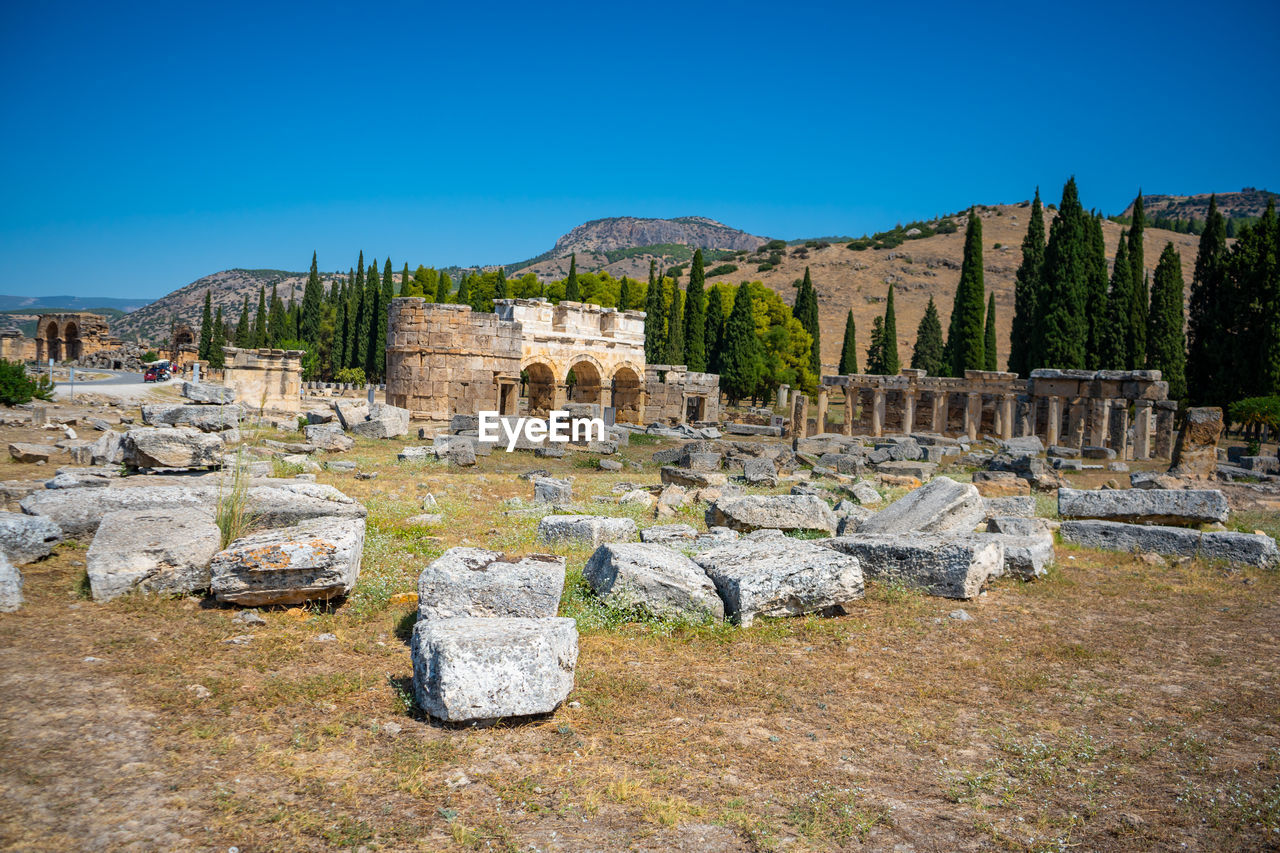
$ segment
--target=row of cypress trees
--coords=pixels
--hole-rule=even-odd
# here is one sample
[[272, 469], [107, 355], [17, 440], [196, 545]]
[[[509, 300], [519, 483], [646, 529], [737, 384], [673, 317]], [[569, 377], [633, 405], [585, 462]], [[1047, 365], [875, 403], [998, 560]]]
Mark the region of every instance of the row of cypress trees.
[[[708, 355], [718, 341], [720, 333], [719, 324], [712, 331], [708, 317], [721, 318], [719, 297], [713, 293], [715, 305], [710, 307], [707, 294], [703, 251], [699, 248], [694, 253], [687, 290], [681, 291], [678, 278], [670, 278], [657, 268], [655, 260], [650, 261], [649, 281], [643, 306], [632, 306], [628, 281], [624, 276], [619, 308], [642, 307], [646, 313], [645, 332], [646, 361], [653, 364], [685, 364], [690, 371], [705, 372], [712, 367]], [[571, 265], [570, 281], [575, 280]], [[565, 298], [570, 299], [568, 285]]]

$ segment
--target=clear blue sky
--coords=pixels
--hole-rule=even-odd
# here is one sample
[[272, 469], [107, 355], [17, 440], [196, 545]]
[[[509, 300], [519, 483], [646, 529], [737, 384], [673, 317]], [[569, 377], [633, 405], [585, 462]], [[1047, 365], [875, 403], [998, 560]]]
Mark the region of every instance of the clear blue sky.
[[597, 217], [707, 215], [757, 234], [789, 238], [870, 231], [967, 206], [1028, 198], [1038, 183], [1051, 201], [1074, 172], [1086, 206], [1119, 213], [1140, 185], [1149, 193], [1229, 191], [1248, 185], [1280, 190], [1280, 3], [1164, 2], [1136, 10], [1125, 3], [596, 3], [579, 5], [451, 3], [6, 3], [0, 13], [0, 293], [154, 297], [229, 266], [304, 269], [317, 248], [322, 269], [348, 269], [358, 252], [416, 266], [510, 262], [544, 252], [563, 231]]

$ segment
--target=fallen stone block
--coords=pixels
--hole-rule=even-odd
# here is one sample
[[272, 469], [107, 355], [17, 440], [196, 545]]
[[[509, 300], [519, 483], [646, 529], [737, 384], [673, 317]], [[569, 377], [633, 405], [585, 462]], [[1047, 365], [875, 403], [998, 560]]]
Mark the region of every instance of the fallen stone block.
[[725, 425], [725, 432], [732, 435], [757, 436], [782, 437], [782, 427], [765, 425], [733, 423], [729, 423]]
[[353, 589], [359, 574], [365, 533], [365, 519], [332, 517], [309, 520], [294, 526], [255, 533], [237, 540], [213, 557], [211, 565], [211, 588], [218, 600], [246, 606], [298, 604], [314, 600], [326, 600], [346, 595]]
[[123, 433], [110, 430], [103, 433], [91, 446], [91, 465], [118, 465], [122, 463], [124, 455], [123, 438]]
[[1048, 457], [1067, 459], [1081, 458], [1081, 450], [1070, 446], [1053, 445], [1048, 447], [1047, 452]]
[[5, 554], [0, 553], [0, 612], [15, 612], [23, 605], [23, 580], [20, 570], [12, 564]]
[[94, 601], [108, 601], [129, 592], [185, 594], [210, 588], [210, 562], [220, 549], [221, 533], [210, 510], [203, 508], [182, 508], [161, 508], [136, 512], [129, 510], [108, 513], [103, 518], [86, 555], [87, 572]]
[[215, 435], [207, 434], [191, 428], [135, 428], [125, 433], [123, 441], [123, 461], [127, 467], [141, 469], [166, 469], [185, 470], [220, 466], [224, 443]]
[[1187, 526], [1226, 521], [1229, 513], [1228, 502], [1221, 491], [1204, 489], [1180, 489], [1176, 490], [1154, 489], [1128, 489], [1080, 490], [1063, 488], [1058, 491], [1058, 512], [1065, 519], [1097, 519], [1142, 524], [1158, 524]]
[[23, 442], [11, 442], [9, 446], [9, 454], [16, 462], [25, 463], [48, 462], [51, 456], [64, 453], [63, 449], [50, 445], [45, 445]]
[[724, 606], [711, 580], [699, 565], [681, 553], [663, 545], [650, 543], [603, 544], [592, 554], [583, 571], [584, 577], [598, 596], [608, 603], [619, 606], [639, 608], [654, 616], [709, 616], [719, 619], [724, 618]]
[[1008, 439], [997, 439], [995, 443], [1005, 452], [1014, 455], [1028, 455], [1037, 456], [1045, 453], [1045, 446], [1037, 435], [1015, 437]]
[[1031, 517], [1036, 515], [1037, 508], [1035, 498], [1031, 496], [1013, 496], [1015, 497], [983, 498], [984, 518], [989, 518], [997, 516], [1018, 516]]
[[727, 476], [720, 471], [703, 472], [686, 469], [668, 465], [661, 468], [660, 473], [662, 483], [666, 485], [675, 485], [690, 488], [703, 488], [727, 485]]
[[55, 545], [63, 540], [63, 530], [48, 517], [27, 515], [22, 513], [0, 512], [0, 552], [7, 556], [12, 563], [19, 565], [30, 563], [49, 555]]
[[1021, 534], [994, 532], [971, 534], [980, 540], [989, 539], [999, 541], [1003, 548], [1004, 558], [1001, 568], [994, 576], [1002, 576], [1015, 577], [1027, 581], [1034, 580], [1045, 575], [1055, 559], [1053, 535], [1048, 530], [1037, 533]]
[[706, 513], [707, 526], [721, 526], [742, 532], [764, 529], [774, 529], [786, 532], [799, 532], [818, 531], [829, 535], [834, 533], [838, 522], [829, 505], [819, 497], [808, 494], [766, 496], [751, 495], [720, 499], [711, 504]]
[[1048, 519], [1016, 516], [998, 516], [988, 519], [987, 526], [988, 532], [1005, 534], [1017, 536], [1032, 536], [1051, 535], [1055, 527]]
[[366, 400], [352, 400], [340, 399], [333, 401], [331, 405], [342, 427], [347, 430], [351, 430], [356, 424], [364, 421], [368, 417], [369, 409]]
[[602, 544], [616, 542], [632, 542], [638, 538], [638, 529], [632, 519], [601, 516], [577, 515], [548, 515], [539, 520], [538, 531], [539, 540], [549, 544], [578, 542], [597, 547]]
[[378, 439], [394, 438], [408, 435], [409, 429], [410, 411], [384, 403], [376, 403], [369, 409], [365, 420], [356, 422], [348, 427], [351, 432], [364, 437]]
[[534, 490], [534, 502], [556, 505], [568, 505], [573, 503], [572, 484], [566, 479], [547, 477], [540, 477], [533, 480]]
[[939, 477], [904, 496], [862, 523], [858, 532], [868, 534], [894, 534], [915, 531], [928, 532], [971, 531], [985, 518], [985, 509], [982, 498], [973, 484], [963, 484], [944, 477]]
[[239, 405], [167, 404], [143, 404], [141, 407], [142, 423], [155, 426], [188, 427], [205, 432], [219, 432], [238, 428], [239, 423], [245, 414]]
[[864, 507], [870, 507], [877, 506], [883, 503], [883, 498], [877, 490], [867, 482], [859, 482], [844, 490], [851, 495], [858, 504]]
[[554, 555], [531, 555], [523, 557], [510, 557], [502, 553], [476, 548], [456, 547], [450, 549], [427, 566], [420, 575], [418, 583], [419, 619], [436, 620], [460, 617], [509, 617], [542, 618], [555, 616], [565, 583], [565, 559]]
[[304, 429], [304, 434], [307, 442], [324, 451], [335, 453], [348, 451], [354, 447], [355, 441], [343, 431], [339, 424], [327, 423], [308, 424]]
[[1112, 460], [1116, 459], [1116, 451], [1110, 448], [1099, 446], [1091, 446], [1087, 445], [1081, 448], [1081, 456], [1086, 459], [1105, 460]]
[[1003, 571], [1004, 559], [1003, 545], [997, 540], [980, 540], [970, 536], [956, 536], [930, 535], [914, 532], [904, 535], [867, 534], [860, 530], [856, 535], [834, 538], [825, 543], [826, 547], [858, 558], [866, 577], [902, 583], [930, 594], [949, 598], [968, 599], [977, 596], [990, 577]]
[[762, 457], [746, 458], [742, 463], [743, 469], [743, 477], [748, 484], [770, 487], [776, 486], [778, 481], [778, 473], [776, 465], [772, 459]]
[[542, 619], [516, 618], [466, 618], [417, 622], [411, 642], [414, 693], [418, 706], [431, 716], [448, 724], [486, 723], [501, 719], [552, 713], [567, 698], [573, 687], [578, 648], [576, 623], [572, 619], [555, 617]]
[[[975, 472], [973, 484], [981, 496], [988, 498], [1013, 497], [1030, 495], [1031, 487], [1029, 482], [1016, 477], [1008, 472]], [[979, 473], [1000, 473], [1007, 474], [1006, 478], [996, 479], [978, 478]]]
[[1110, 521], [1073, 521], [1063, 521], [1058, 530], [1062, 541], [1095, 549], [1129, 552], [1140, 551], [1172, 556], [1183, 556], [1263, 567], [1275, 567], [1280, 560], [1275, 540], [1263, 534], [1249, 534], [1226, 531], [1204, 532], [1179, 527], [1129, 524]]
[[934, 475], [937, 469], [937, 464], [929, 462], [901, 460], [878, 463], [874, 467], [877, 472], [886, 475], [904, 477], [913, 477], [922, 482], [929, 481]]
[[616, 472], [621, 471], [623, 467], [622, 463], [616, 460], [606, 459], [600, 459], [598, 462], [598, 467], [602, 470], [610, 472]]
[[224, 404], [233, 403], [235, 399], [235, 392], [234, 388], [208, 383], [199, 383], [184, 381], [182, 386], [181, 393], [183, 397], [191, 400], [196, 403], [209, 404]]
[[1173, 476], [1186, 479], [1212, 479], [1216, 473], [1218, 441], [1224, 426], [1223, 409], [1215, 407], [1194, 407], [1186, 410], [1185, 417], [1174, 447], [1172, 462], [1169, 472]]
[[713, 581], [723, 603], [726, 616], [748, 628], [757, 616], [777, 617], [809, 614], [840, 615], [846, 612], [846, 605], [864, 596], [863, 574], [858, 560], [808, 542], [779, 535], [762, 536], [758, 533], [702, 552], [693, 558]]

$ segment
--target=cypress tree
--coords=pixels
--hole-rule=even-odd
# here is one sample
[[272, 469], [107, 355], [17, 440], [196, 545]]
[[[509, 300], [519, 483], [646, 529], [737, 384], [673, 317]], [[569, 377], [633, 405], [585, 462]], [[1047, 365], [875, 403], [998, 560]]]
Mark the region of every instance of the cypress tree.
[[1256, 396], [1270, 396], [1280, 392], [1280, 227], [1277, 223], [1274, 201], [1269, 201], [1263, 216], [1252, 226], [1242, 226], [1230, 257], [1230, 272], [1234, 297], [1231, 301], [1236, 332], [1234, 336], [1232, 399]]
[[945, 369], [943, 334], [937, 309], [932, 297], [930, 297], [925, 313], [918, 326], [911, 364], [912, 369], [926, 370], [926, 374], [933, 376], [938, 375]]
[[986, 309], [984, 344], [984, 370], [997, 371], [998, 367], [995, 309], [995, 296], [993, 291], [989, 297]]
[[243, 348], [251, 346], [253, 333], [251, 319], [248, 293], [244, 293], [242, 309], [239, 321], [237, 325], [234, 340], [235, 346]]
[[401, 274], [401, 278], [399, 290], [393, 295], [409, 295], [405, 292], [407, 291], [410, 278], [408, 264], [406, 261]]
[[314, 347], [319, 343], [323, 300], [323, 289], [318, 273], [316, 254], [313, 250], [313, 258], [307, 283], [305, 287], [301, 312], [301, 320], [299, 332], [299, 338]]
[[504, 299], [508, 298], [509, 292], [504, 266], [499, 266], [495, 283], [493, 299]]
[[350, 367], [366, 370], [366, 359], [369, 348], [369, 331], [370, 309], [368, 292], [369, 288], [366, 282], [366, 275], [363, 271], [358, 278], [358, 290], [353, 296], [353, 304], [356, 314], [356, 322], [354, 332], [354, 346], [349, 358]]
[[208, 356], [208, 363], [210, 368], [221, 369], [224, 365], [224, 357], [223, 348], [226, 344], [226, 333], [222, 309], [219, 305], [214, 320], [210, 350]]
[[689, 280], [686, 290], [684, 310], [684, 337], [685, 363], [690, 371], [705, 372], [707, 368], [706, 340], [705, 276], [703, 254], [700, 247], [694, 253]]
[[873, 320], [873, 324], [870, 336], [870, 342], [867, 352], [867, 370], [870, 375], [886, 375], [883, 318], [877, 315]]
[[1129, 263], [1126, 234], [1122, 231], [1114, 263], [1108, 296], [1099, 365], [1106, 370], [1125, 370], [1129, 362], [1128, 346], [1129, 342], [1129, 322], [1132, 302], [1131, 285], [1132, 269]]
[[471, 276], [464, 272], [460, 275], [459, 286], [455, 302], [459, 304], [470, 304], [471, 294]]
[[732, 310], [725, 326], [722, 345], [723, 355], [723, 366], [721, 372], [721, 386], [732, 404], [758, 392], [764, 369], [764, 363], [761, 344], [756, 332], [751, 285], [743, 282], [737, 289]]
[[571, 263], [569, 272], [566, 282], [564, 301], [581, 302], [581, 297], [576, 268], [576, 252], [571, 254]]
[[345, 366], [350, 369], [363, 366], [363, 337], [361, 332], [364, 322], [364, 267], [357, 267], [356, 277], [348, 295], [347, 314], [348, 318], [347, 341], [344, 351], [345, 355]]
[[376, 381], [376, 369], [377, 335], [379, 324], [379, 306], [381, 287], [376, 257], [367, 271], [365, 293], [366, 320], [365, 335], [365, 350], [360, 356], [367, 380], [372, 383]]
[[684, 364], [684, 295], [679, 286], [678, 279], [673, 279], [671, 285], [671, 299], [668, 326], [668, 352], [666, 364]]
[[1105, 247], [1101, 214], [1090, 217], [1087, 292], [1086, 304], [1088, 333], [1086, 348], [1086, 368], [1095, 369], [1101, 366], [1108, 286]]
[[1149, 309], [1149, 298], [1144, 256], [1144, 239], [1145, 219], [1143, 197], [1140, 191], [1133, 204], [1133, 214], [1129, 233], [1128, 252], [1131, 269], [1130, 287], [1131, 293], [1131, 306], [1128, 324], [1129, 328], [1128, 353], [1129, 358], [1128, 369], [1141, 369], [1145, 362], [1147, 320]]
[[1169, 397], [1180, 400], [1186, 393], [1185, 364], [1186, 359], [1184, 323], [1184, 288], [1180, 255], [1170, 241], [1160, 256], [1152, 288], [1147, 337], [1147, 368], [1161, 370], [1163, 379], [1169, 384]]
[[335, 284], [333, 288], [335, 303], [335, 325], [333, 335], [333, 342], [330, 354], [331, 369], [330, 375], [346, 366], [346, 349], [348, 314], [347, 308], [348, 298], [347, 286], [345, 282], [340, 285]]
[[1042, 204], [1037, 186], [1031, 209], [1030, 221], [1022, 243], [1022, 260], [1016, 274], [1015, 285], [1015, 301], [1010, 340], [1008, 369], [1025, 377], [1037, 366], [1032, 360], [1036, 330], [1038, 304], [1042, 290], [1045, 233]]
[[452, 281], [449, 275], [445, 271], [440, 271], [437, 289], [434, 301], [438, 303], [445, 303], [449, 302], [452, 288]]
[[708, 297], [707, 303], [705, 329], [705, 342], [709, 372], [719, 374], [722, 370], [722, 343], [725, 321], [722, 292], [720, 288], [713, 286]]
[[667, 322], [665, 314], [665, 301], [660, 277], [655, 278], [656, 262], [651, 259], [649, 281], [645, 304], [646, 319], [645, 324], [645, 341], [646, 361], [651, 364], [661, 364], [667, 353]]
[[1186, 368], [1189, 397], [1196, 403], [1230, 402], [1223, 397], [1223, 390], [1230, 385], [1229, 378], [1231, 347], [1231, 297], [1227, 268], [1228, 257], [1225, 222], [1217, 207], [1215, 194], [1211, 198], [1207, 216], [1200, 238], [1191, 287], [1188, 323], [1188, 355]]
[[1044, 306], [1042, 320], [1036, 332], [1039, 349], [1038, 365], [1063, 369], [1084, 369], [1089, 332], [1086, 308], [1090, 267], [1088, 256], [1091, 239], [1088, 218], [1079, 201], [1076, 184], [1073, 176], [1064, 187], [1058, 214], [1052, 225], [1045, 252], [1044, 273]]
[[378, 307], [376, 338], [373, 342], [374, 350], [374, 374], [380, 382], [385, 376], [386, 352], [388, 331], [390, 302], [394, 297], [394, 282], [391, 263], [388, 258], [385, 263]]
[[255, 320], [252, 347], [257, 348], [268, 347], [267, 312], [265, 293], [265, 289], [260, 285], [258, 305]]
[[856, 326], [853, 313], [850, 308], [847, 316], [838, 371], [838, 375], [848, 375], [858, 373], [856, 345]]
[[809, 267], [806, 266], [804, 276], [795, 300], [792, 311], [793, 315], [809, 333], [812, 339], [812, 347], [810, 353], [810, 368], [816, 378], [821, 378], [821, 357], [820, 330], [818, 318], [818, 306], [816, 292], [812, 283]]
[[882, 332], [883, 372], [887, 375], [897, 375], [900, 371], [900, 362], [896, 324], [896, 314], [894, 304], [894, 288], [891, 283], [888, 290], [886, 311], [884, 317]]
[[211, 304], [211, 291], [206, 289], [198, 348], [198, 359], [207, 361], [210, 357], [213, 335], [213, 314]]
[[625, 274], [621, 280], [619, 287], [619, 294], [617, 307], [619, 311], [624, 311], [631, 310], [632, 304], [634, 297], [631, 280]]
[[983, 266], [982, 231], [981, 221], [976, 209], [971, 209], [968, 220], [960, 278], [956, 290], [945, 348], [945, 360], [950, 376], [963, 377], [965, 369], [981, 369], [985, 361], [983, 352], [984, 342], [983, 313], [985, 292]]
[[286, 314], [284, 304], [278, 295], [277, 285], [273, 284], [271, 295], [268, 306], [268, 346], [277, 347], [286, 338]]

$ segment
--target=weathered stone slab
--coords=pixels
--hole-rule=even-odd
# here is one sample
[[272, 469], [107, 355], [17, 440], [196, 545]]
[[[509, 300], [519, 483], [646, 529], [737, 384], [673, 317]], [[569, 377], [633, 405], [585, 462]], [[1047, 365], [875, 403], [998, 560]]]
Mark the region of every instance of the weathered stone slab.
[[1129, 552], [1142, 551], [1165, 555], [1195, 557], [1263, 567], [1275, 567], [1280, 560], [1275, 540], [1263, 534], [1248, 534], [1226, 531], [1202, 532], [1180, 527], [1126, 524], [1118, 522], [1089, 520], [1085, 521], [1064, 521], [1058, 531], [1063, 541], [1097, 549]]
[[4, 554], [15, 564], [20, 565], [32, 562], [49, 555], [55, 545], [63, 540], [63, 530], [48, 517], [27, 515], [20, 513], [0, 512], [0, 553]]
[[848, 603], [864, 597], [863, 575], [858, 560], [808, 542], [779, 535], [763, 536], [756, 534], [697, 554], [693, 558], [712, 580], [724, 604], [725, 614], [746, 628], [759, 616], [796, 616], [811, 613], [842, 615]]
[[578, 650], [576, 623], [570, 618], [460, 618], [437, 621], [418, 621], [411, 642], [414, 693], [418, 705], [433, 718], [449, 723], [484, 723], [500, 719], [552, 713], [567, 698], [573, 687]]
[[1167, 524], [1185, 526], [1227, 521], [1229, 512], [1228, 502], [1221, 491], [1204, 489], [1198, 490], [1132, 489], [1079, 490], [1063, 488], [1058, 491], [1058, 512], [1065, 519], [1098, 519], [1143, 524]]
[[982, 498], [973, 484], [963, 484], [944, 477], [938, 477], [901, 498], [862, 523], [858, 528], [860, 534], [894, 534], [916, 531], [926, 532], [971, 531], [985, 518], [985, 509]]
[[913, 477], [923, 482], [932, 479], [937, 469], [937, 464], [931, 462], [902, 460], [884, 462], [874, 465], [875, 470], [880, 473], [893, 476]]
[[[973, 483], [980, 495], [986, 498], [1014, 497], [1030, 495], [1031, 491], [1030, 483], [1013, 475], [1009, 472], [975, 472]], [[999, 479], [979, 478], [978, 475], [984, 473], [996, 473], [1007, 474], [1006, 478]]]
[[718, 619], [724, 617], [724, 606], [711, 580], [699, 565], [676, 550], [659, 544], [624, 543], [602, 545], [594, 552], [583, 570], [584, 577], [597, 595], [610, 604], [640, 608], [655, 616], [692, 616], [709, 615]]
[[209, 508], [179, 507], [138, 511], [115, 511], [104, 516], [86, 556], [87, 570], [94, 601], [108, 601], [131, 591], [182, 594], [210, 588], [210, 562], [221, 546], [221, 533]]
[[732, 435], [761, 436], [780, 437], [782, 434], [782, 427], [763, 425], [735, 423], [729, 423], [725, 425], [725, 432]]
[[234, 388], [208, 383], [197, 383], [184, 381], [181, 392], [182, 396], [197, 403], [208, 404], [224, 404], [233, 403], [235, 399], [235, 392]]
[[1004, 452], [1014, 455], [1030, 455], [1037, 456], [1045, 453], [1044, 445], [1038, 436], [1031, 435], [999, 440], [995, 442]]
[[544, 503], [561, 506], [572, 504], [573, 500], [571, 482], [565, 479], [549, 477], [540, 477], [533, 480], [534, 490], [534, 503]]
[[348, 451], [354, 447], [355, 441], [350, 436], [346, 435], [341, 426], [335, 423], [308, 424], [304, 429], [306, 441], [321, 450], [335, 453]]
[[193, 469], [220, 466], [224, 445], [217, 435], [207, 434], [191, 428], [135, 428], [125, 433], [123, 441], [123, 460], [125, 465], [134, 468]]
[[245, 414], [239, 405], [170, 404], [143, 404], [141, 408], [142, 423], [155, 426], [190, 427], [205, 432], [219, 432], [238, 428], [239, 423]]
[[987, 519], [997, 516], [1018, 516], [1031, 517], [1036, 515], [1037, 506], [1033, 496], [1014, 496], [1016, 497], [983, 498], [984, 514]]
[[988, 519], [987, 526], [988, 532], [1005, 534], [1017, 536], [1033, 536], [1052, 535], [1054, 528], [1050, 523], [1048, 519], [1016, 516], [997, 516]]
[[991, 539], [999, 541], [1003, 548], [1004, 558], [1001, 568], [994, 576], [1007, 576], [1029, 581], [1044, 576], [1055, 559], [1053, 535], [1045, 531], [1040, 533], [1022, 534], [995, 532], [972, 534], [980, 540]]
[[725, 527], [712, 527], [705, 533], [699, 533], [689, 524], [668, 524], [653, 526], [640, 530], [641, 542], [662, 545], [676, 549], [684, 553], [695, 553], [737, 540], [741, 536], [738, 532]]
[[838, 522], [829, 505], [822, 499], [813, 495], [793, 495], [767, 496], [751, 495], [719, 499], [710, 505], [706, 514], [707, 526], [721, 526], [742, 532], [764, 529], [774, 529], [787, 532], [818, 531], [833, 535]]
[[0, 612], [15, 612], [23, 605], [23, 580], [20, 570], [12, 564], [4, 553], [0, 553]]
[[123, 440], [124, 434], [110, 429], [102, 434], [91, 446], [91, 465], [118, 465], [122, 463], [124, 455]]
[[549, 544], [578, 542], [597, 547], [602, 544], [616, 542], [633, 542], [639, 537], [635, 522], [628, 518], [618, 518], [603, 516], [575, 515], [548, 515], [539, 520], [538, 539]]
[[949, 598], [968, 599], [977, 596], [989, 578], [1003, 571], [1004, 555], [1002, 543], [992, 539], [983, 541], [971, 536], [951, 536], [913, 532], [902, 535], [865, 534], [861, 529], [856, 535], [834, 538], [825, 543], [828, 548], [857, 557], [867, 577], [903, 583], [931, 594]]
[[348, 594], [355, 585], [360, 570], [365, 530], [364, 519], [332, 517], [312, 519], [294, 526], [255, 533], [237, 540], [214, 556], [211, 565], [211, 588], [218, 600], [248, 606], [296, 604], [314, 600], [326, 600]]
[[407, 435], [409, 431], [410, 412], [406, 409], [383, 403], [376, 403], [370, 408], [366, 419], [349, 426], [350, 431], [361, 436], [378, 439], [401, 437]]
[[16, 461], [22, 463], [48, 462], [52, 455], [65, 453], [62, 449], [55, 446], [23, 442], [11, 442], [8, 448], [10, 456]]
[[1188, 409], [1174, 448], [1170, 474], [1185, 479], [1213, 479], [1216, 473], [1217, 461], [1217, 444], [1224, 425], [1222, 408], [1213, 407], [1194, 407]]
[[723, 472], [715, 471], [699, 471], [686, 469], [668, 465], [661, 468], [660, 473], [662, 483], [666, 485], [676, 485], [688, 488], [705, 488], [727, 485], [727, 477]]
[[350, 400], [340, 399], [333, 401], [332, 406], [342, 427], [347, 430], [352, 430], [356, 424], [364, 422], [370, 412], [366, 400]]
[[435, 620], [462, 617], [509, 617], [544, 618], [556, 615], [565, 580], [565, 559], [554, 555], [531, 555], [523, 557], [510, 557], [501, 553], [477, 548], [457, 547], [450, 549], [427, 566], [419, 576], [418, 587], [420, 620]]

